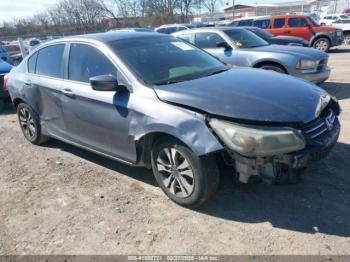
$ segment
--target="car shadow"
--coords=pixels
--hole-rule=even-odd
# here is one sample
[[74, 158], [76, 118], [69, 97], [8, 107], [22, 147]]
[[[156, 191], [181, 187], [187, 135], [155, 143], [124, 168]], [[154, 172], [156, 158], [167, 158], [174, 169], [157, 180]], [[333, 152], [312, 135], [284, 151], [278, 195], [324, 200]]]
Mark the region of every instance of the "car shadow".
[[283, 229], [313, 234], [318, 232], [330, 235], [335, 235], [345, 237], [350, 237], [350, 164], [348, 160], [350, 159], [350, 145], [346, 144], [338, 143], [329, 155], [324, 159], [310, 166], [304, 173], [300, 183], [291, 185], [278, 185], [278, 186], [263, 184], [247, 184], [232, 183], [232, 177], [226, 175], [222, 176], [219, 192], [204, 206], [197, 211], [205, 214], [227, 220], [237, 221], [245, 223], [270, 223], [273, 227]]
[[328, 51], [328, 53], [350, 53], [350, 46], [348, 45], [349, 46], [344, 46], [333, 48]]
[[350, 98], [350, 83], [332, 82], [325, 82], [319, 85], [321, 87], [329, 93], [334, 96], [339, 100], [342, 100]]
[[[233, 172], [222, 172], [219, 190], [205, 205], [193, 211], [222, 219], [247, 223], [269, 223], [277, 228], [313, 234], [320, 232], [326, 234], [350, 237], [350, 162], [350, 145], [338, 143], [331, 153], [323, 160], [311, 166], [303, 175], [302, 183], [291, 185], [282, 185], [276, 186], [264, 184], [241, 184], [234, 181]], [[132, 167], [100, 156], [56, 140], [51, 140], [47, 146], [60, 149], [131, 178], [144, 182], [153, 186], [157, 186], [150, 169]]]
[[6, 102], [3, 109], [0, 111], [0, 115], [6, 115], [15, 114], [16, 112], [15, 108], [13, 107], [12, 103], [8, 102]]

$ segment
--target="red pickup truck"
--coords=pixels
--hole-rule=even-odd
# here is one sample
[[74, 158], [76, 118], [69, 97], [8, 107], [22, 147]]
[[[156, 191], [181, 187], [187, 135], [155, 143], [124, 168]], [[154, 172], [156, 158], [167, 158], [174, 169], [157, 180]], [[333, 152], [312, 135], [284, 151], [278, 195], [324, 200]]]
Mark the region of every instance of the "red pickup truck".
[[310, 46], [323, 51], [328, 51], [330, 47], [341, 45], [344, 39], [342, 30], [334, 27], [330, 27], [320, 26], [316, 20], [313, 17], [305, 15], [281, 15], [279, 16], [269, 16], [240, 19], [236, 20], [230, 25], [237, 26], [257, 26], [277, 36], [290, 36], [301, 37], [308, 41], [309, 41]]

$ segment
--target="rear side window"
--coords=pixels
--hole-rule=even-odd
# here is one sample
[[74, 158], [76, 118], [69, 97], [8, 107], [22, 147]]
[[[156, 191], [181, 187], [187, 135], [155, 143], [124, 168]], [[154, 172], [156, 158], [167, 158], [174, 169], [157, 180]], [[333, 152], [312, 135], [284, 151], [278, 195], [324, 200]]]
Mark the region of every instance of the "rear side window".
[[274, 28], [280, 28], [284, 27], [285, 23], [285, 18], [278, 18], [274, 20]]
[[90, 78], [95, 76], [106, 75], [111, 75], [117, 77], [117, 71], [114, 65], [110, 61], [107, 57], [94, 47], [82, 44], [72, 44], [70, 50], [68, 69], [68, 79], [75, 81], [88, 83]]
[[291, 27], [306, 27], [308, 24], [307, 20], [304, 18], [289, 18], [288, 21], [288, 26]]
[[264, 29], [266, 29], [270, 27], [270, 19], [264, 19], [262, 20], [258, 20], [254, 21], [254, 26], [257, 27]]
[[210, 33], [212, 32], [206, 33], [202, 32], [204, 33], [196, 33], [196, 37], [195, 41], [196, 45], [197, 46], [201, 48], [216, 48], [218, 43], [225, 42], [225, 41], [221, 36], [216, 33]]
[[38, 54], [38, 52], [34, 53], [28, 60], [28, 72], [31, 73], [35, 73], [36, 65]]
[[246, 19], [248, 20], [244, 20], [238, 21], [238, 26], [252, 26], [253, 24], [253, 19]]
[[63, 56], [65, 45], [66, 44], [60, 44], [58, 45], [54, 45], [41, 49], [38, 54], [36, 66], [36, 72], [37, 74], [46, 76], [55, 77], [59, 78], [62, 77], [62, 66]]
[[178, 27], [168, 27], [167, 29], [166, 27], [166, 32], [167, 34], [171, 34], [178, 31], [177, 28]]
[[158, 31], [156, 32], [161, 33], [165, 33], [166, 35], [167, 31], [167, 28], [161, 28], [156, 30]]

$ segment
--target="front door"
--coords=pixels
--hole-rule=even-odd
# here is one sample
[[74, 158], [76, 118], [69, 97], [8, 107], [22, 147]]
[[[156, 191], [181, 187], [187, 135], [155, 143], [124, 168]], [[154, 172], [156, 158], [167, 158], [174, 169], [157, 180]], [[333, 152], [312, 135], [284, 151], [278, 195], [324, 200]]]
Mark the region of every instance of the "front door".
[[130, 113], [128, 109], [128, 105], [130, 94], [127, 90], [119, 92], [111, 91], [96, 91], [91, 88], [89, 81], [91, 77], [102, 75], [112, 75], [120, 79], [121, 76], [114, 64], [99, 50], [93, 46], [77, 43], [71, 43], [70, 48], [66, 80], [62, 84], [63, 97], [62, 102], [63, 113], [67, 134], [70, 140], [97, 151], [115, 157], [131, 162], [136, 162], [136, 155], [134, 141], [129, 135], [129, 131]]

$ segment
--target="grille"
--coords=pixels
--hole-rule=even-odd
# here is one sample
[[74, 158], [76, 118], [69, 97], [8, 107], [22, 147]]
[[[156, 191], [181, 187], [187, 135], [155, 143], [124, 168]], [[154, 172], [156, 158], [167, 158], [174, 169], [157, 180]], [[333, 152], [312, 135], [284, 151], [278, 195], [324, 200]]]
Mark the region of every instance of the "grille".
[[329, 110], [329, 111], [326, 116], [321, 117], [316, 120], [315, 121], [304, 128], [303, 131], [307, 136], [313, 139], [316, 139], [327, 133], [331, 130], [332, 130], [336, 117], [336, 116], [332, 110]]

